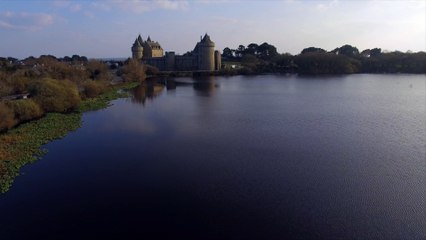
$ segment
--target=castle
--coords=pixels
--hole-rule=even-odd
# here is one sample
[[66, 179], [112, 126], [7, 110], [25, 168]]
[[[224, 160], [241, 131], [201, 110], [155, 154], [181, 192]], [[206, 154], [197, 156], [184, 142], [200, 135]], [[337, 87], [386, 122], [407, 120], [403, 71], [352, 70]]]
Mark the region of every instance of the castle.
[[206, 33], [195, 46], [194, 50], [183, 55], [176, 55], [175, 52], [167, 52], [163, 55], [163, 50], [159, 43], [152, 41], [150, 37], [144, 42], [139, 34], [131, 48], [133, 58], [141, 61], [145, 64], [152, 65], [162, 71], [216, 71], [221, 69], [221, 56], [220, 52], [214, 49], [215, 45], [213, 41], [211, 41], [210, 36]]

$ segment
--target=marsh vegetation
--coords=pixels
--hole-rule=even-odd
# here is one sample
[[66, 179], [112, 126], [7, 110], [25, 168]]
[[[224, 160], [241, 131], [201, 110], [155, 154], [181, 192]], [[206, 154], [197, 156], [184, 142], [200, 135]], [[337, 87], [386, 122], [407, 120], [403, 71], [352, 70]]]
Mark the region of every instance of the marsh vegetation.
[[[63, 137], [69, 132], [78, 128], [81, 124], [81, 114], [86, 111], [95, 110], [107, 107], [110, 101], [126, 94], [125, 92], [118, 92], [119, 89], [133, 88], [145, 79], [144, 69], [135, 63], [125, 65], [125, 73], [130, 75], [123, 84], [111, 85], [113, 74], [105, 63], [75, 55], [71, 58], [58, 59], [52, 56], [41, 56], [37, 58], [30, 57], [21, 61], [9, 58], [0, 59], [0, 95], [1, 99], [0, 104], [0, 193], [8, 190], [14, 178], [18, 175], [20, 167], [40, 157], [43, 153], [40, 147], [52, 140]], [[22, 96], [29, 99], [18, 99]], [[132, 73], [137, 71], [138, 75]]]

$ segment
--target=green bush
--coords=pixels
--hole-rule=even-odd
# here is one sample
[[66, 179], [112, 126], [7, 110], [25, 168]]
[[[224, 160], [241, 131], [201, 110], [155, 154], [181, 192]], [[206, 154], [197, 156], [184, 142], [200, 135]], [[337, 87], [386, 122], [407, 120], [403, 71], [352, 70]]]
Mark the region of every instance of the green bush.
[[108, 82], [112, 80], [113, 76], [109, 70], [107, 65], [104, 63], [100, 61], [95, 60], [91, 60], [87, 62], [86, 71], [88, 72], [89, 78], [99, 81], [108, 81]]
[[308, 53], [306, 54], [302, 54], [295, 57], [294, 62], [298, 68], [298, 72], [304, 74], [348, 74], [355, 73], [359, 72], [360, 67], [360, 63], [357, 59], [350, 58], [344, 55], [337, 55], [333, 53]]
[[75, 84], [69, 81], [65, 80], [43, 79], [34, 82], [30, 89], [30, 93], [34, 96], [34, 100], [40, 105], [45, 112], [66, 112], [75, 109], [79, 104], [81, 100], [78, 90]]
[[127, 62], [127, 64], [122, 67], [122, 76], [124, 81], [127, 82], [139, 82], [144, 81], [146, 77], [145, 70], [141, 63], [137, 60], [131, 59]]
[[12, 86], [6, 82], [4, 81], [0, 81], [0, 97], [6, 96], [8, 95], [12, 95], [14, 91]]
[[106, 87], [104, 83], [96, 81], [89, 80], [83, 84], [83, 93], [86, 98], [93, 98], [98, 96], [103, 93], [106, 89]]
[[146, 75], [154, 76], [159, 74], [160, 70], [159, 72], [159, 69], [153, 66], [149, 65], [144, 65], [144, 67]]
[[14, 77], [12, 80], [12, 84], [14, 91], [15, 94], [20, 94], [26, 92], [28, 89], [29, 84], [31, 80], [27, 77], [19, 76], [18, 77]]
[[16, 125], [16, 121], [14, 119], [14, 115], [13, 111], [5, 104], [6, 103], [0, 102], [0, 132], [1, 132], [5, 131], [11, 128], [15, 125]]
[[6, 81], [6, 80], [8, 76], [9, 75], [5, 72], [0, 70], [0, 82], [2, 82]]
[[30, 99], [22, 99], [20, 100], [16, 100], [8, 102], [7, 104], [12, 111], [14, 112], [14, 116], [17, 123], [19, 123], [39, 118], [43, 115], [43, 111], [39, 105], [34, 101]]

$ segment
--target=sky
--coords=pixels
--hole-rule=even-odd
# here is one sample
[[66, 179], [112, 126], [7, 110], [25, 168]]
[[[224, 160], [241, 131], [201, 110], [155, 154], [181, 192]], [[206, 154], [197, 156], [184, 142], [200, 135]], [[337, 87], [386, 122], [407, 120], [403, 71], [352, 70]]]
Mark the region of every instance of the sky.
[[192, 50], [203, 34], [208, 33], [216, 45], [216, 49], [221, 50], [226, 47], [235, 49], [240, 45], [266, 42], [275, 46], [279, 53], [299, 54], [306, 47], [318, 47], [329, 51], [346, 44], [354, 46], [361, 50], [378, 47], [388, 51], [426, 51], [426, 0], [395, 0], [391, 1], [377, 0], [332, 0], [328, 1], [312, 0], [308, 1], [298, 0], [246, 0], [242, 1], [234, 0], [155, 0], [149, 1], [133, 0], [71, 1], [41, 0], [0, 0], [0, 57], [12, 56], [21, 59], [30, 56], [49, 54], [60, 57], [76, 54], [94, 58], [131, 57], [130, 47], [139, 33], [144, 40], [149, 36], [155, 41], [159, 42], [165, 51], [175, 51], [178, 55]]

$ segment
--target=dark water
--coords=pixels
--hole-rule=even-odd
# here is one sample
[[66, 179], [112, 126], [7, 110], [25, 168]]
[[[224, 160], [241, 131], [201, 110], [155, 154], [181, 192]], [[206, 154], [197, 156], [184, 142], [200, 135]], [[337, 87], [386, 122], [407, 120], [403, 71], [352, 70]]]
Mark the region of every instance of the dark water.
[[220, 77], [209, 80], [177, 79], [180, 82], [135, 89], [135, 98], [117, 100], [109, 109], [83, 114], [83, 127], [62, 139], [46, 145], [49, 153], [39, 161], [24, 168], [10, 191], [0, 197], [0, 239], [103, 239], [107, 237], [117, 239], [426, 239], [426, 75], [351, 75], [349, 76], [308, 78], [292, 76]]

